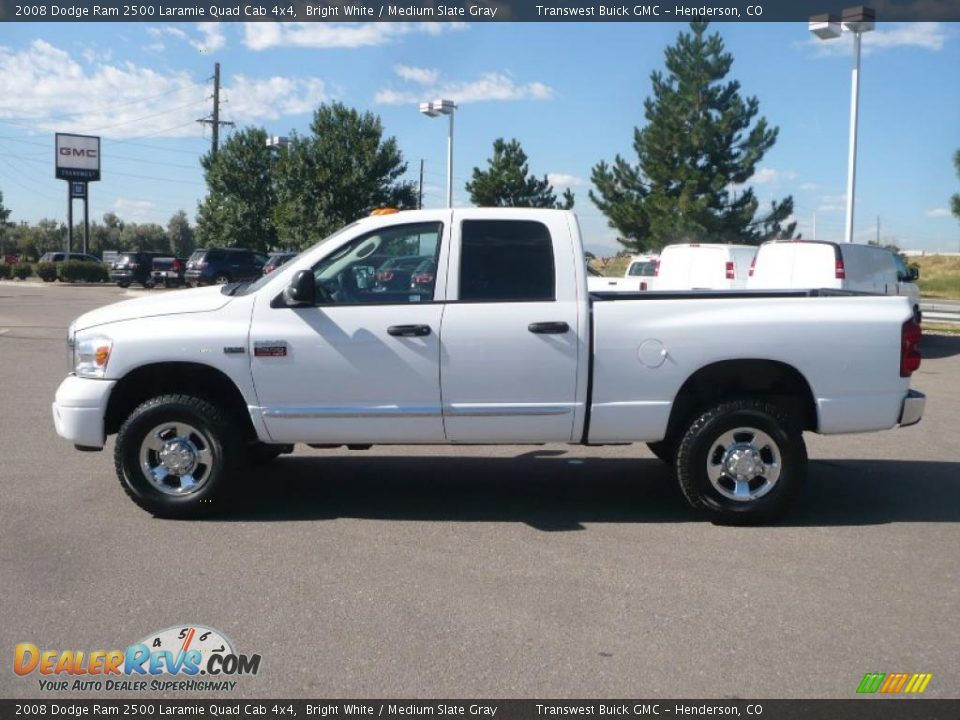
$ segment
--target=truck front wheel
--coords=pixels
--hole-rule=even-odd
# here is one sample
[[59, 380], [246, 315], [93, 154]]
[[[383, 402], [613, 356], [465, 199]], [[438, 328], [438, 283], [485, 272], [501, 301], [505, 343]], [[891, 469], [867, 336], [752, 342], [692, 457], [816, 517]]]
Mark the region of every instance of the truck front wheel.
[[786, 510], [806, 476], [807, 454], [800, 427], [779, 406], [757, 399], [744, 399], [718, 404], [697, 417], [688, 428], [679, 445], [676, 462], [677, 474], [682, 491], [691, 506], [706, 513], [713, 521], [723, 524], [745, 524], [771, 521]]
[[160, 517], [181, 518], [200, 516], [216, 510], [221, 491], [239, 467], [238, 459], [243, 457], [242, 434], [226, 414], [206, 400], [184, 395], [164, 395], [146, 401], [135, 409], [119, 430], [114, 455], [116, 472], [125, 491], [140, 507]]

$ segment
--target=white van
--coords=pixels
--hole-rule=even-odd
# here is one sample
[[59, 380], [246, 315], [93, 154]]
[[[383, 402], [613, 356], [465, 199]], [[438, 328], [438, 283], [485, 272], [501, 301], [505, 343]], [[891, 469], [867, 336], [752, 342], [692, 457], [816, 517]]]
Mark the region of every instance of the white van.
[[919, 294], [916, 271], [908, 268], [899, 254], [885, 248], [863, 244], [800, 240], [776, 240], [762, 244], [759, 249], [747, 283], [749, 289], [829, 288], [884, 295], [905, 295], [913, 300], [915, 311], [919, 310]]
[[652, 279], [651, 290], [727, 289], [745, 288], [749, 270], [757, 249], [753, 246], [743, 245], [690, 243], [669, 245], [662, 249], [656, 274]]

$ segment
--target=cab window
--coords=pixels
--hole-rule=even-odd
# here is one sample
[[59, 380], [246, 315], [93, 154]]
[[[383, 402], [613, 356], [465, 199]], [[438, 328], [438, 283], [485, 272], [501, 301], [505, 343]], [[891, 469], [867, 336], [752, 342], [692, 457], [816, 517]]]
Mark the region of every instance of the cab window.
[[462, 222], [459, 288], [459, 299], [464, 302], [555, 301], [555, 269], [552, 240], [546, 225], [536, 221], [492, 220], [467, 220]]

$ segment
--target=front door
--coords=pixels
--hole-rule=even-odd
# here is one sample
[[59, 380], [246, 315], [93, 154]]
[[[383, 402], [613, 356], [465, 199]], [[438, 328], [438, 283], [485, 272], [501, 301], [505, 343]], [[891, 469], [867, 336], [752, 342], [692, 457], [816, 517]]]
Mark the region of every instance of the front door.
[[398, 258], [416, 258], [418, 264], [438, 263], [443, 229], [441, 222], [388, 226], [356, 237], [313, 266], [321, 298], [316, 307], [270, 307], [269, 301], [257, 301], [251, 326], [250, 347], [252, 373], [263, 419], [274, 442], [345, 443], [431, 443], [444, 441], [439, 382], [441, 304], [433, 302], [436, 273], [400, 287], [377, 280], [381, 266], [395, 267]]

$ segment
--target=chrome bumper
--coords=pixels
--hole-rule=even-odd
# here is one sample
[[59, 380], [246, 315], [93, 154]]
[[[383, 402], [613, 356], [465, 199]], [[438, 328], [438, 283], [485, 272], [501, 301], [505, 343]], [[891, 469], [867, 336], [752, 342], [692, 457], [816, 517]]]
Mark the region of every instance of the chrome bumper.
[[925, 395], [917, 391], [911, 389], [904, 399], [898, 424], [902, 427], [910, 426], [918, 423], [921, 419], [925, 406]]

